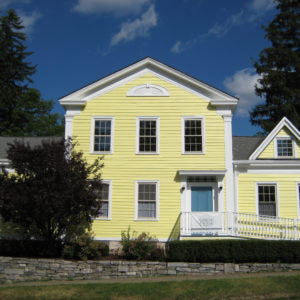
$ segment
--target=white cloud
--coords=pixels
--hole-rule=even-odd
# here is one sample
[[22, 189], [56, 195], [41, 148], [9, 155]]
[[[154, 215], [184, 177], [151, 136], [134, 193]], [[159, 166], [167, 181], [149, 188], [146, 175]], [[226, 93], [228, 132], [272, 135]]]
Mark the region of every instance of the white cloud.
[[156, 26], [157, 24], [157, 15], [155, 11], [154, 5], [151, 5], [147, 11], [138, 18], [132, 21], [128, 21], [122, 24], [119, 32], [113, 36], [110, 45], [114, 46], [123, 41], [127, 42], [132, 40], [136, 38], [137, 37], [147, 36], [151, 28]]
[[273, 9], [274, 7], [275, 9], [276, 3], [272, 0], [253, 0], [250, 4], [250, 9], [254, 10], [255, 11], [268, 11]]
[[171, 49], [171, 52], [176, 53], [180, 53], [184, 51], [184, 46], [183, 48], [182, 43], [181, 41], [177, 41], [173, 46]]
[[129, 14], [136, 13], [140, 11], [144, 5], [150, 3], [151, 0], [78, 0], [78, 2], [74, 8], [74, 10], [79, 12], [88, 14], [89, 13], [113, 13], [118, 16]]
[[18, 3], [29, 3], [32, 1], [30, 0], [0, 0], [0, 10], [4, 10], [5, 9], [13, 4]]
[[24, 31], [28, 34], [32, 33], [34, 25], [42, 16], [40, 12], [36, 11], [34, 11], [30, 14], [26, 14], [22, 11], [18, 10], [17, 13], [21, 20], [24, 27]]
[[253, 106], [257, 104], [263, 100], [255, 94], [255, 85], [258, 84], [258, 80], [260, 77], [254, 70], [253, 68], [246, 68], [236, 72], [233, 76], [228, 77], [224, 80], [224, 84], [228, 91], [240, 98], [240, 100], [237, 109], [237, 115], [243, 117], [249, 117], [249, 112]]

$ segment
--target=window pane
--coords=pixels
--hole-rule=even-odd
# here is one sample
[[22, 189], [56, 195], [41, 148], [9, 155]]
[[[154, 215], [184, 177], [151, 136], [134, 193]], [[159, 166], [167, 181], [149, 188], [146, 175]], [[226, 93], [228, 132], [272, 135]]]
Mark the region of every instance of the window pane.
[[145, 218], [155, 218], [156, 216], [156, 184], [150, 183], [139, 183], [138, 186], [138, 217]]
[[192, 120], [185, 120], [184, 125], [185, 126], [184, 131], [184, 140], [185, 144], [184, 146], [185, 152], [202, 152], [202, 121], [200, 120], [194, 120], [190, 119]]
[[94, 142], [94, 151], [106, 152], [110, 152], [111, 148], [111, 120], [95, 120]]
[[276, 185], [259, 185], [258, 188], [259, 211], [259, 215], [274, 216], [276, 216]]
[[278, 156], [293, 156], [292, 140], [290, 139], [278, 139], [277, 142], [277, 150]]
[[156, 120], [140, 120], [139, 141], [139, 152], [156, 152], [156, 143], [157, 139], [156, 132]]

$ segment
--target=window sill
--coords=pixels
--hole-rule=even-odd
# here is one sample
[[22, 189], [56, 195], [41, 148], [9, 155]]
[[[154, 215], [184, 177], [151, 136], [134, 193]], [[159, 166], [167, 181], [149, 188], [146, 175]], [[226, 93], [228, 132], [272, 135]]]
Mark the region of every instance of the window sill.
[[93, 221], [97, 220], [104, 221], [109, 221], [112, 219], [110, 218], [92, 218]]
[[185, 155], [205, 155], [205, 152], [183, 152], [180, 154]]
[[112, 152], [90, 152], [91, 155], [111, 155], [114, 153]]
[[157, 155], [161, 154], [157, 152], [152, 152], [154, 153], [150, 152], [144, 152], [146, 153], [142, 152], [137, 152], [134, 154], [139, 155]]
[[160, 220], [156, 219], [145, 218], [141, 219], [143, 218], [139, 218], [134, 220], [135, 221], [147, 221], [156, 222]]

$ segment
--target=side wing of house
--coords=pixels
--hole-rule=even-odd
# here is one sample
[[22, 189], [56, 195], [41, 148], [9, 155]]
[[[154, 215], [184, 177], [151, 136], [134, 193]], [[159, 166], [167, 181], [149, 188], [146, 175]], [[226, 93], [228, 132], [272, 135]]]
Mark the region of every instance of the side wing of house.
[[[233, 111], [237, 103], [237, 99], [204, 84], [180, 72], [150, 58], [146, 58], [91, 85], [61, 99], [60, 103], [66, 108], [66, 136], [73, 136], [89, 162], [100, 156], [104, 156], [104, 166], [102, 176], [105, 187], [102, 193], [102, 208], [93, 224], [93, 230], [97, 239], [108, 240], [120, 240], [120, 233], [129, 227], [138, 232], [147, 232], [164, 242], [175, 232], [179, 230], [184, 231], [183, 224], [193, 211], [202, 214], [223, 211], [232, 206], [225, 196], [232, 194], [231, 119]], [[199, 227], [196, 218], [194, 226], [190, 221], [185, 231], [189, 236], [193, 226]]]
[[[270, 134], [265, 139], [248, 137], [248, 149], [245, 153], [248, 157], [239, 156], [238, 152], [234, 158], [235, 180], [235, 198], [238, 212], [274, 217], [300, 219], [300, 152], [300, 133], [288, 119], [283, 118]], [[237, 143], [242, 142], [236, 140]]]

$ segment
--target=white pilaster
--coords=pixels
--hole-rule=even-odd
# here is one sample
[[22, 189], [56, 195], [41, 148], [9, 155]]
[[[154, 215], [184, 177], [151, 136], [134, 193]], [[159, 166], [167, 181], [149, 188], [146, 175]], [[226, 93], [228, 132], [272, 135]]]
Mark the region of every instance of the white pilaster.
[[223, 114], [224, 124], [225, 154], [226, 176], [226, 189], [227, 211], [232, 213], [235, 209], [234, 198], [234, 184], [233, 167], [232, 146], [232, 114], [225, 114], [224, 116]]
[[66, 107], [65, 122], [65, 140], [69, 139], [67, 138], [72, 138], [73, 124], [73, 120], [74, 116], [79, 115], [82, 109], [82, 107], [80, 106], [69, 106], [71, 107]]

